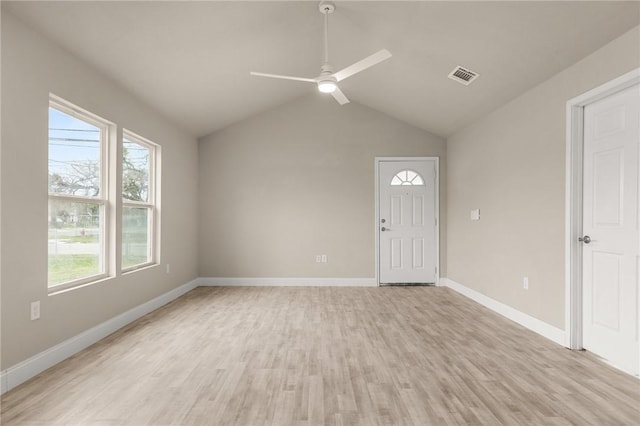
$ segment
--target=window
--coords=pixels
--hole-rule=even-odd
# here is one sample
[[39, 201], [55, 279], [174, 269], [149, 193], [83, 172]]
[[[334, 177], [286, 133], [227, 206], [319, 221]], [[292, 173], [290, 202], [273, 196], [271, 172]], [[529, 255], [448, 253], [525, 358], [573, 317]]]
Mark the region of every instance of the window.
[[419, 186], [424, 184], [423, 178], [416, 172], [411, 170], [404, 170], [399, 172], [392, 178], [391, 183], [392, 186], [403, 185], [415, 185]]
[[52, 99], [50, 103], [48, 141], [49, 152], [48, 163], [48, 287], [52, 287], [76, 285], [106, 276], [105, 259], [108, 231], [107, 168], [106, 150], [108, 139], [109, 123], [101, 119], [60, 100]]
[[128, 270], [135, 269], [155, 262], [154, 249], [156, 208], [155, 197], [155, 166], [156, 146], [152, 143], [125, 130], [122, 142], [122, 197], [123, 201], [122, 214], [122, 270]]
[[[117, 147], [116, 126], [61, 99], [51, 95], [49, 106], [48, 156], [48, 288], [54, 292], [95, 281], [125, 271], [131, 271], [157, 263], [156, 225], [159, 221], [156, 193], [157, 184], [156, 174], [160, 147], [145, 139], [126, 130], [122, 134], [121, 145]], [[121, 264], [118, 272], [113, 256], [121, 246]], [[122, 215], [114, 218], [117, 206], [120, 196], [122, 200]], [[116, 170], [122, 170], [120, 186]], [[121, 147], [121, 156], [115, 155]]]

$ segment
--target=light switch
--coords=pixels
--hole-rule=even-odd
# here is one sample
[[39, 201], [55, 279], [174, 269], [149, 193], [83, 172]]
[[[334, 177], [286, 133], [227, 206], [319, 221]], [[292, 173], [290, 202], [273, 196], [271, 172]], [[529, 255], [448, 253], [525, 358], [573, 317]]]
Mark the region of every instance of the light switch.
[[474, 221], [480, 220], [480, 210], [478, 209], [472, 209], [470, 213], [470, 218], [473, 222]]

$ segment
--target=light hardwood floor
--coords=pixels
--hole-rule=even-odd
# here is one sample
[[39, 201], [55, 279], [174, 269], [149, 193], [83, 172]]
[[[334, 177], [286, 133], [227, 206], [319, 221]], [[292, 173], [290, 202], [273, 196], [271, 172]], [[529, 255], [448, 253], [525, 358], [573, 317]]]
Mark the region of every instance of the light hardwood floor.
[[521, 424], [588, 425], [640, 425], [640, 381], [602, 363], [589, 353], [569, 351], [503, 318], [446, 288], [423, 287], [393, 288], [248, 288], [198, 288], [2, 396], [1, 425], [373, 425]]

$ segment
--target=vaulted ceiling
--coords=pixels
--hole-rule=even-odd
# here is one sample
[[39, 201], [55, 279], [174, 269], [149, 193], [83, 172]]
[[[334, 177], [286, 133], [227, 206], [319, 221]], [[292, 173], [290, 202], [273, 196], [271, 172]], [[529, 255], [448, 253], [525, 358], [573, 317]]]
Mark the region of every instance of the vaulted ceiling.
[[[330, 62], [338, 70], [385, 47], [394, 57], [340, 83], [340, 87], [350, 100], [370, 107], [441, 136], [447, 136], [565, 68], [640, 23], [640, 2], [524, 2], [336, 1], [337, 9], [330, 17]], [[249, 76], [250, 71], [317, 77], [321, 63], [323, 21], [316, 1], [257, 2], [187, 1], [161, 2], [106, 1], [102, 2], [4, 2], [2, 7], [96, 68], [195, 136], [203, 136], [221, 128], [304, 95], [322, 96], [312, 84]], [[481, 74], [475, 82], [466, 87], [446, 77], [457, 64]]]

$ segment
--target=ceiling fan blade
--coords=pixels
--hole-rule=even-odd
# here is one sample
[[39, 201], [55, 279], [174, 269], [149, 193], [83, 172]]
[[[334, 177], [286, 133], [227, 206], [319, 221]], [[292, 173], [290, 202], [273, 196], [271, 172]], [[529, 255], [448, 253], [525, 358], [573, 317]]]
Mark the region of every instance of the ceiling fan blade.
[[306, 82], [317, 83], [317, 79], [298, 77], [281, 75], [271, 74], [256, 72], [250, 72], [251, 75], [265, 77], [282, 79], [300, 81]]
[[341, 105], [343, 105], [349, 103], [350, 101], [338, 87], [336, 87], [334, 91], [331, 94], [337, 102]]
[[347, 67], [333, 74], [338, 82], [352, 75], [362, 71], [387, 59], [392, 56], [390, 52], [385, 49], [383, 49], [378, 52], [371, 55], [366, 58]]

